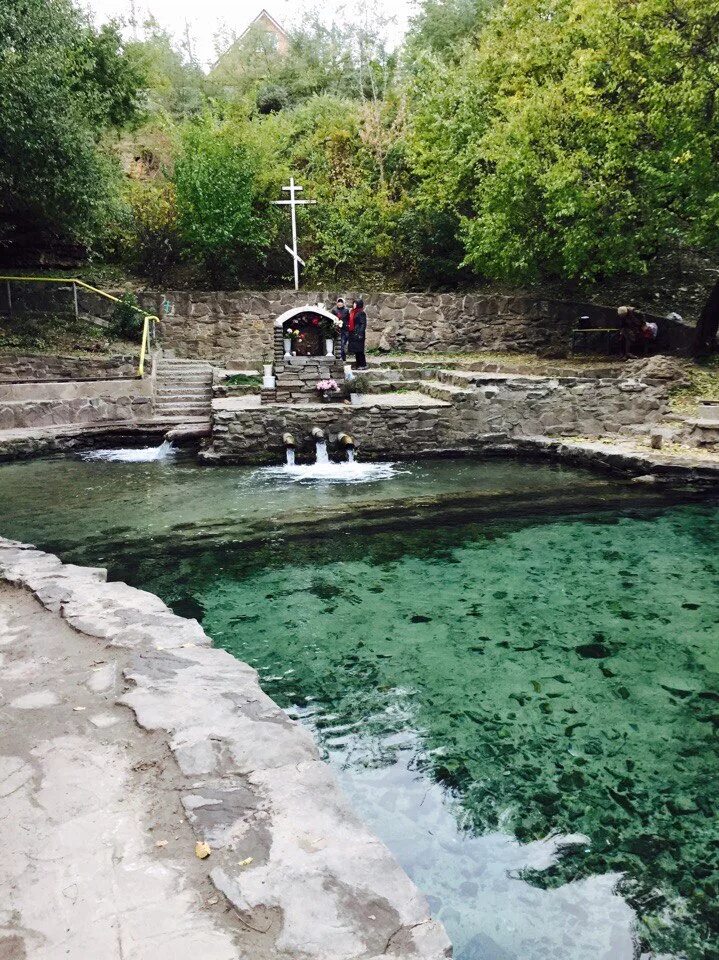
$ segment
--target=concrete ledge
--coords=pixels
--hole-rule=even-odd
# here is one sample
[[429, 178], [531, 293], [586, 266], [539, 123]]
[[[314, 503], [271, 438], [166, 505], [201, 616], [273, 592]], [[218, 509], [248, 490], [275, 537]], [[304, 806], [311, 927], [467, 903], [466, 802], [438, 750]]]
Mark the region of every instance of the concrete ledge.
[[642, 450], [618, 439], [616, 443], [580, 439], [562, 440], [550, 437], [532, 437], [514, 438], [505, 444], [492, 445], [490, 439], [488, 448], [498, 452], [526, 453], [627, 476], [644, 483], [654, 483], [686, 490], [711, 491], [719, 490], [719, 458], [677, 455]]
[[158, 597], [122, 583], [106, 583], [106, 570], [63, 564], [57, 557], [0, 537], [0, 576], [31, 591], [40, 602], [79, 632], [98, 639], [98, 647], [121, 649], [130, 659], [125, 674], [128, 684], [121, 701], [133, 710], [140, 726], [163, 736], [180, 769], [182, 802], [198, 839], [208, 842], [212, 851], [206, 863], [211, 880], [237, 914], [239, 926], [261, 933], [267, 942], [261, 954], [282, 960], [374, 960], [388, 956], [419, 960], [439, 960], [452, 954], [443, 926], [430, 918], [427, 903], [387, 850], [355, 814], [306, 731], [287, 717], [260, 689], [256, 672], [224, 651], [212, 648], [199, 623], [176, 616]]

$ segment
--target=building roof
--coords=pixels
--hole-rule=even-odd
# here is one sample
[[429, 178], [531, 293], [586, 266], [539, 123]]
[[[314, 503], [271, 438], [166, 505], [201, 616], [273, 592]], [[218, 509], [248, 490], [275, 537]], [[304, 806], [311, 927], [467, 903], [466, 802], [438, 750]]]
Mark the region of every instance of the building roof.
[[251, 22], [237, 39], [240, 40], [248, 33], [255, 24], [264, 19], [268, 20], [275, 29], [287, 37], [287, 34], [283, 27], [275, 20], [267, 10], [263, 8], [260, 12]]
[[281, 35], [284, 41], [289, 41], [289, 37], [286, 31], [264, 7], [260, 12], [248, 25], [242, 32], [217, 59], [210, 69], [211, 74], [228, 55], [247, 35], [255, 25], [266, 23], [276, 35]]

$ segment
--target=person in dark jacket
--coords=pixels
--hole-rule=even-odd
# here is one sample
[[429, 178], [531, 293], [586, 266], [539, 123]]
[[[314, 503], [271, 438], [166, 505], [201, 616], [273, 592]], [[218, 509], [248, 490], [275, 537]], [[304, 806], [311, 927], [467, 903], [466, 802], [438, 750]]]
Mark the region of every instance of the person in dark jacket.
[[365, 342], [367, 322], [367, 318], [364, 309], [364, 304], [362, 298], [353, 302], [353, 307], [349, 314], [348, 329], [349, 336], [348, 347], [348, 352], [355, 354], [356, 360], [355, 369], [366, 369], [367, 365], [365, 353]]
[[340, 344], [341, 360], [346, 360], [347, 347], [349, 336], [349, 332], [348, 328], [350, 311], [346, 306], [343, 298], [338, 296], [335, 306], [330, 312], [342, 322], [342, 326], [340, 332]]

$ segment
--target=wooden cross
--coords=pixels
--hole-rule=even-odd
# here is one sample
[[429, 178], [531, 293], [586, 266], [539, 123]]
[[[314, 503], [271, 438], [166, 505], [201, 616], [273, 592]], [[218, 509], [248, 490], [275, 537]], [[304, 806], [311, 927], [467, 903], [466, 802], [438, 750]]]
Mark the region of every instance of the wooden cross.
[[296, 211], [297, 205], [316, 204], [316, 200], [298, 199], [296, 196], [296, 192], [304, 190], [302, 186], [295, 185], [294, 178], [290, 176], [290, 182], [289, 186], [283, 186], [281, 190], [290, 192], [290, 198], [271, 202], [278, 205], [289, 205], [291, 208], [292, 232], [292, 248], [285, 244], [286, 251], [292, 256], [294, 265], [294, 280], [295, 290], [299, 290], [299, 264], [305, 265], [305, 262], [300, 258], [297, 248], [297, 234]]

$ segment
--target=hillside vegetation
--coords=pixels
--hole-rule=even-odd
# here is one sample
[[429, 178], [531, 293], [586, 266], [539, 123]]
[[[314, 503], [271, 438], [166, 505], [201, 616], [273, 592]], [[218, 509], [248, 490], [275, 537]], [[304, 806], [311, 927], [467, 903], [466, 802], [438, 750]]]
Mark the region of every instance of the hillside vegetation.
[[271, 205], [292, 173], [318, 203], [299, 217], [306, 283], [448, 288], [489, 283], [557, 288], [633, 290], [664, 276], [670, 288], [707, 286], [719, 243], [719, 0], [424, 0], [401, 50], [388, 51], [381, 17], [364, 5], [357, 9], [357, 25], [339, 29], [312, 20], [291, 34], [288, 55], [274, 53], [265, 34], [250, 32], [231, 70], [207, 75], [153, 21], [145, 25], [142, 41], [125, 42], [114, 25], [97, 30], [66, 0], [6, 0], [0, 11], [0, 86], [4, 92], [4, 134], [0, 152], [0, 254], [6, 263], [28, 265], [52, 259], [110, 263], [153, 284], [231, 286], [287, 282], [287, 210]]

